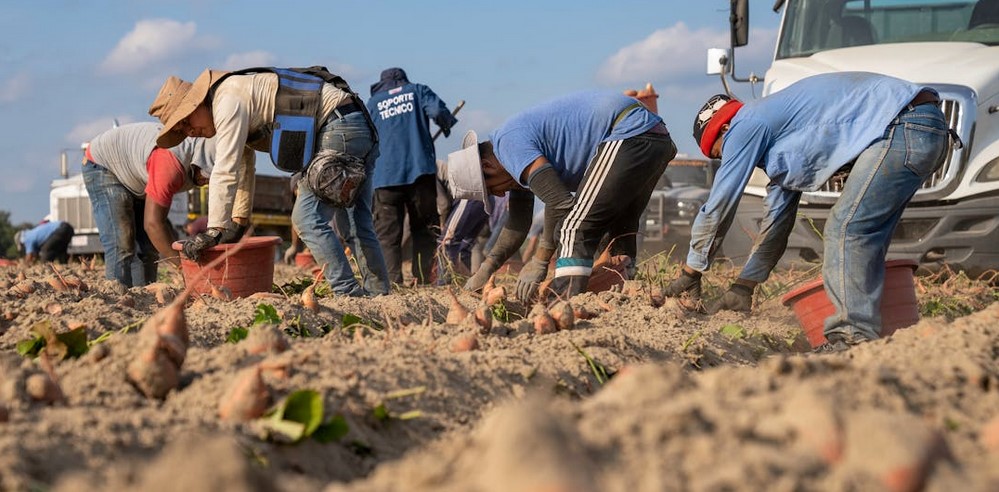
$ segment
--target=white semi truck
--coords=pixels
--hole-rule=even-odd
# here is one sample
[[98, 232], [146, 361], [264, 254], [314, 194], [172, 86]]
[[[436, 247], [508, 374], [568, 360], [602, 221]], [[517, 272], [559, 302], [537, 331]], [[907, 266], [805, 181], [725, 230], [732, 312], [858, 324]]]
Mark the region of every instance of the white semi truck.
[[[945, 264], [975, 274], [999, 267], [999, 0], [777, 0], [773, 11], [783, 11], [774, 59], [762, 80], [752, 76], [740, 80], [734, 73], [734, 48], [745, 43], [748, 27], [747, 0], [732, 0], [732, 50], [708, 50], [709, 73], [720, 73], [727, 89], [726, 77], [739, 81], [762, 82], [762, 96], [777, 92], [800, 79], [825, 72], [858, 71], [882, 73], [932, 87], [942, 95], [944, 114], [965, 145], [961, 148], [952, 147], [942, 167], [923, 184], [906, 209], [889, 248], [888, 258], [911, 258], [932, 271]], [[830, 209], [839, 196], [842, 183], [828, 183], [819, 191], [803, 194], [798, 218], [782, 262], [820, 260], [823, 251], [821, 233]], [[759, 169], [745, 190], [736, 218], [722, 248], [737, 263], [744, 262], [760, 227], [767, 178]]]

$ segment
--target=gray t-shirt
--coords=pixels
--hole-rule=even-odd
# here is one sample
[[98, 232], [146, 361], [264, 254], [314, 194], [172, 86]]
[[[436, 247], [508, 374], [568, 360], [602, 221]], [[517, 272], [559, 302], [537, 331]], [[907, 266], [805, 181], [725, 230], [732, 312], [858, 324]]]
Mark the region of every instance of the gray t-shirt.
[[[156, 145], [156, 138], [163, 126], [158, 122], [143, 122], [123, 125], [105, 132], [92, 139], [89, 145], [89, 152], [92, 162], [110, 170], [130, 192], [139, 197], [145, 196], [145, 190], [148, 180], [147, 161]], [[187, 138], [179, 144], [169, 150], [179, 161], [185, 172], [185, 188], [193, 187], [188, 171], [192, 163], [200, 167], [207, 174], [211, 172], [214, 159], [214, 139], [194, 138]]]

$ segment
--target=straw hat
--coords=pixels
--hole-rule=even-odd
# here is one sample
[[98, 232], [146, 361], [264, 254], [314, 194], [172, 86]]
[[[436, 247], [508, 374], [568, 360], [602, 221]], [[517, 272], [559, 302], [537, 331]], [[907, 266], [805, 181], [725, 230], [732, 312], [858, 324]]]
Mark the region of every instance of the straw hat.
[[491, 215], [493, 206], [487, 192], [478, 149], [477, 134], [470, 129], [464, 136], [461, 150], [449, 153], [445, 172], [447, 176], [446, 184], [454, 200], [465, 199], [482, 201], [487, 214]]
[[149, 109], [149, 114], [159, 119], [163, 126], [157, 138], [157, 145], [162, 148], [169, 148], [178, 145], [187, 136], [174, 128], [179, 122], [187, 117], [206, 99], [209, 89], [229, 72], [207, 69], [197, 77], [193, 84], [171, 75], [164, 83]]

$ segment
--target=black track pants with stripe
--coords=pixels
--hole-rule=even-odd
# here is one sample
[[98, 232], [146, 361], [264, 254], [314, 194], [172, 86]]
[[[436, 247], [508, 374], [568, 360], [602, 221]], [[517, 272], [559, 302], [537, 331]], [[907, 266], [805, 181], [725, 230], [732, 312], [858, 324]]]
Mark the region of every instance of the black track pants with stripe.
[[[556, 225], [557, 263], [553, 290], [571, 295], [586, 289], [585, 282], [589, 276], [601, 237], [607, 233], [615, 241], [611, 251], [615, 254], [625, 254], [634, 258], [636, 254], [636, 235], [639, 231], [640, 218], [660, 177], [676, 153], [676, 146], [667, 134], [648, 132], [644, 134], [622, 140], [605, 142], [599, 146], [575, 195], [573, 206], [564, 219]], [[570, 292], [564, 292], [570, 279], [560, 277], [572, 277], [575, 284]]]

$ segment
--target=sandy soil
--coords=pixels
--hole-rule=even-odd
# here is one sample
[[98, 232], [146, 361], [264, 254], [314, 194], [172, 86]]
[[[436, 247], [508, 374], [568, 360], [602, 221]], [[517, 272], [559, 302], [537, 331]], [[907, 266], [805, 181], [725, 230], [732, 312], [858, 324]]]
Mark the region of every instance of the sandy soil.
[[[999, 303], [953, 321], [937, 317], [842, 354], [812, 356], [794, 317], [772, 291], [788, 284], [773, 283], [750, 317], [728, 312], [713, 316], [687, 312], [672, 300], [654, 308], [645, 282], [629, 281], [622, 293], [584, 294], [572, 302], [598, 316], [577, 322], [573, 330], [538, 335], [523, 305], [507, 301], [508, 321], [496, 321], [486, 334], [471, 321], [445, 323], [451, 301], [443, 289], [417, 288], [374, 299], [319, 298], [319, 312], [304, 308], [298, 294], [272, 300], [198, 298], [184, 309], [191, 340], [180, 374], [180, 385], [161, 401], [144, 397], [126, 379], [127, 368], [144, 344], [137, 327], [179, 291], [180, 280], [164, 273], [168, 287], [159, 294], [144, 288], [125, 290], [81, 264], [60, 267], [61, 276], [82, 278], [86, 288], [55, 290], [48, 265], [0, 267], [0, 490], [203, 490], [452, 491], [877, 490], [999, 490]], [[274, 401], [303, 388], [322, 394], [326, 418], [342, 416], [350, 430], [341, 440], [324, 444], [310, 438], [294, 445], [265, 438], [255, 422], [235, 423], [219, 419], [219, 402], [242, 369], [260, 364], [287, 369], [263, 371], [263, 380]], [[34, 325], [48, 321], [59, 333], [82, 324], [91, 340], [109, 334], [80, 359], [24, 358], [16, 352], [17, 343], [33, 337]], [[287, 336], [291, 350], [278, 354], [251, 354], [250, 342], [226, 343], [231, 328], [249, 326], [261, 301], [277, 309], [284, 330], [316, 336]], [[49, 360], [64, 398], [49, 403], [32, 397], [32, 386], [45, 372]], [[278, 264], [275, 281], [290, 290], [310, 273]], [[342, 326], [345, 313], [373, 321], [380, 329]], [[29, 295], [18, 295], [19, 273], [35, 288]], [[473, 309], [480, 299], [460, 292], [461, 303]], [[978, 286], [979, 297], [997, 299], [996, 289]], [[941, 297], [922, 288], [920, 302]], [[478, 348], [460, 350], [474, 336]]]

